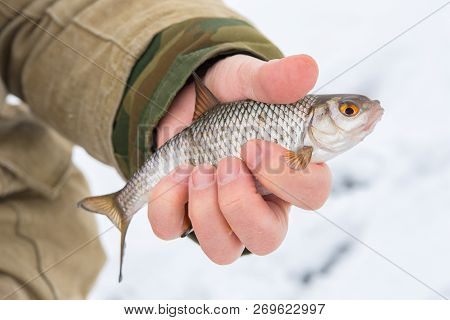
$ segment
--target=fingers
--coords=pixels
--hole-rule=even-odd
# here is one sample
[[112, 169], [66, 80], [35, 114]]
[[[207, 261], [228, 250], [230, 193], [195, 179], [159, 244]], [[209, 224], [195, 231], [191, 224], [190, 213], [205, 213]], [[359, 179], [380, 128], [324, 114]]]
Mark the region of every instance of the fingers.
[[169, 109], [161, 119], [156, 129], [157, 131], [156, 140], [158, 148], [159, 147], [176, 134], [191, 124], [193, 118], [195, 101], [195, 92], [193, 83], [186, 85], [175, 97]]
[[274, 200], [266, 202], [261, 195], [257, 193], [252, 176], [242, 161], [236, 158], [227, 158], [219, 162], [217, 171], [218, 183], [218, 200], [220, 209], [231, 228], [243, 244], [252, 252], [259, 255], [265, 255], [275, 250], [282, 242], [287, 232], [288, 216], [287, 210], [288, 206], [282, 201], [274, 201]]
[[171, 240], [179, 237], [191, 226], [185, 211], [185, 206], [188, 201], [188, 182], [192, 167], [188, 165], [184, 165], [177, 168], [170, 174], [162, 179], [153, 189], [150, 198], [148, 208], [148, 215], [151, 226], [155, 235], [164, 240]]
[[280, 59], [267, 62], [262, 61], [256, 58], [244, 55], [235, 55], [220, 61], [209, 69], [205, 77], [205, 84], [217, 97], [221, 101], [229, 101], [243, 99], [249, 99], [271, 103], [291, 103], [296, 101], [306, 95], [314, 86], [318, 76], [318, 67], [316, 63], [310, 56], [304, 55], [296, 55]]
[[189, 217], [192, 223], [197, 238], [203, 251], [213, 261], [219, 264], [228, 264], [239, 258], [244, 248], [241, 242], [232, 231], [219, 208], [216, 179], [216, 171], [214, 167], [208, 165], [204, 165], [194, 169], [189, 182]]
[[[191, 222], [202, 249], [211, 260], [219, 264], [228, 264], [239, 258], [245, 246], [252, 252], [259, 255], [265, 255], [275, 250], [282, 243], [287, 231], [289, 203], [273, 195], [263, 197], [257, 193], [252, 176], [241, 160], [234, 158], [226, 158], [219, 163], [217, 172], [213, 166], [203, 165], [193, 169], [189, 166], [180, 167], [159, 182], [153, 190], [150, 198], [148, 215], [154, 233], [161, 239], [168, 240], [177, 238], [185, 232]], [[185, 206], [187, 202], [189, 207], [189, 220], [186, 216]]]
[[243, 146], [241, 153], [248, 167], [265, 188], [286, 201], [304, 209], [311, 210], [315, 210], [319, 208], [323, 205], [331, 190], [331, 174], [326, 164], [317, 164], [313, 163], [308, 166], [306, 170], [300, 171], [294, 170], [287, 166], [283, 154], [286, 149], [274, 143], [260, 140], [252, 140]]

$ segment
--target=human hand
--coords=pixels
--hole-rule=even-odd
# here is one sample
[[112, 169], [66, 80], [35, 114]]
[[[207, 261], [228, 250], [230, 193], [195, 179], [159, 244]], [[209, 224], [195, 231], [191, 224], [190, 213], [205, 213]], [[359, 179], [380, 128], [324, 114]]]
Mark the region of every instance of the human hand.
[[[161, 239], [168, 240], [178, 238], [192, 225], [201, 247], [207, 256], [213, 261], [219, 264], [227, 264], [235, 261], [246, 247], [252, 252], [258, 255], [265, 255], [275, 250], [281, 243], [286, 235], [288, 224], [288, 213], [290, 204], [309, 210], [319, 208], [325, 201], [330, 191], [331, 177], [328, 167], [324, 164], [310, 164], [305, 171], [294, 171], [284, 164], [283, 152], [286, 150], [277, 144], [254, 139], [243, 146], [241, 154], [242, 160], [235, 158], [222, 159], [216, 168], [206, 164], [195, 168], [186, 165], [179, 168], [161, 180], [152, 191], [148, 211], [149, 219], [154, 233]], [[292, 103], [304, 96], [315, 84], [318, 73], [317, 65], [312, 58], [304, 55], [298, 55], [268, 62], [244, 55], [235, 55], [219, 61], [208, 70], [204, 78], [204, 83], [221, 102], [249, 99], [271, 103]], [[193, 84], [188, 84], [178, 94], [168, 112], [160, 122], [157, 129], [157, 141], [158, 147], [192, 122], [195, 103], [195, 89]], [[272, 195], [262, 196], [256, 191], [252, 175], [256, 177]], [[186, 213], [186, 202], [189, 208]]]

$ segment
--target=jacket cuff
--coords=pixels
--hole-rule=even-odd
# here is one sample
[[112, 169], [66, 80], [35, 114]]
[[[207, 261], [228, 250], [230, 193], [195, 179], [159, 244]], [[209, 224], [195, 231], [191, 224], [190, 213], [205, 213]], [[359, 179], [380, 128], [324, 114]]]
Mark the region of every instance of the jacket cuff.
[[151, 42], [132, 70], [115, 120], [113, 131], [113, 145], [116, 160], [124, 176], [128, 178], [136, 171], [152, 151], [151, 147], [154, 137], [154, 129], [166, 112], [177, 93], [184, 85], [194, 70], [210, 59], [222, 56], [242, 53], [251, 55], [264, 60], [276, 59], [282, 57], [281, 51], [253, 27], [245, 21], [229, 18], [194, 18], [171, 26], [157, 34]]

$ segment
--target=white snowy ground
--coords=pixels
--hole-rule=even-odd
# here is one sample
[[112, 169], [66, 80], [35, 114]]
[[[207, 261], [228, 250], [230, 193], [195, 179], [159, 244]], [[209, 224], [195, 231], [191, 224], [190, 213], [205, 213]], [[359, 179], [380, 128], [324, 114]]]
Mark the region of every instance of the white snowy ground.
[[[292, 210], [288, 236], [279, 250], [266, 257], [248, 256], [229, 266], [218, 266], [210, 262], [190, 240], [160, 241], [152, 234], [144, 210], [137, 215], [129, 230], [124, 282], [117, 284], [119, 235], [112, 229], [101, 237], [110, 258], [90, 296], [94, 299], [259, 299], [263, 298], [318, 299], [437, 299], [441, 297], [419, 281], [450, 298], [450, 9], [449, 5], [321, 90], [322, 93], [361, 93], [380, 100], [385, 110], [385, 115], [373, 134], [360, 145], [329, 163], [334, 175], [334, 191], [320, 213], [340, 227], [335, 226], [320, 216], [297, 209]], [[285, 1], [230, 1], [229, 5], [249, 18], [287, 54], [307, 53], [318, 59], [320, 75], [317, 88], [440, 6], [444, 1]], [[75, 162], [87, 175], [94, 193], [100, 194], [117, 190], [123, 183], [115, 172], [94, 160], [78, 147], [74, 155]], [[411, 274], [404, 272], [343, 232], [342, 228]], [[99, 217], [100, 230], [104, 230], [111, 226], [108, 220]]]

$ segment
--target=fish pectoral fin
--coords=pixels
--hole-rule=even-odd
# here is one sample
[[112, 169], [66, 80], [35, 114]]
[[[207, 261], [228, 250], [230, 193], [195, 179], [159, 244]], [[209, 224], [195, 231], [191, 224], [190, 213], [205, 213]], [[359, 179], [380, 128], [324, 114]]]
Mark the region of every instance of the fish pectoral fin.
[[120, 256], [120, 262], [119, 283], [122, 279], [122, 268], [125, 246], [125, 239], [128, 227], [131, 220], [125, 214], [118, 204], [115, 198], [118, 192], [114, 193], [100, 196], [89, 197], [82, 200], [76, 204], [80, 207], [88, 211], [104, 215], [108, 217], [119, 230], [121, 233]]
[[284, 155], [286, 161], [290, 168], [294, 169], [295, 170], [301, 170], [306, 168], [310, 162], [311, 160], [313, 149], [311, 146], [304, 146], [298, 152], [290, 151], [292, 150], [287, 150]]
[[193, 71], [193, 76], [195, 84], [196, 98], [194, 116], [193, 120], [195, 120], [203, 114], [209, 109], [220, 103], [214, 95], [203, 83], [199, 76]]

